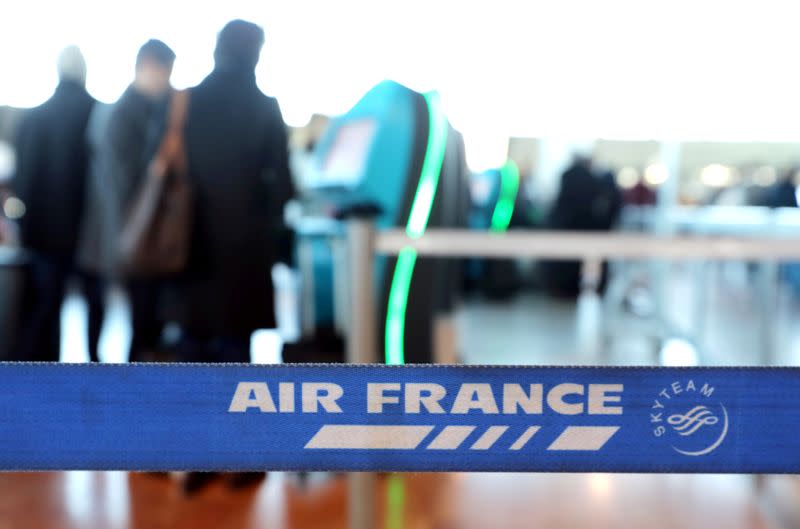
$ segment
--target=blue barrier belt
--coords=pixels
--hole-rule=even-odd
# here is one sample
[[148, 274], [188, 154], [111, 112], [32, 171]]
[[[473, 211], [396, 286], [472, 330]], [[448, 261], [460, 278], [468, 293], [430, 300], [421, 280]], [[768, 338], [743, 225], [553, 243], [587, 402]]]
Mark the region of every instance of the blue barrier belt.
[[469, 366], [125, 364], [62, 364], [0, 363], [0, 470], [88, 469], [157, 470], [500, 471], [756, 473], [800, 473], [800, 368], [499, 367]]

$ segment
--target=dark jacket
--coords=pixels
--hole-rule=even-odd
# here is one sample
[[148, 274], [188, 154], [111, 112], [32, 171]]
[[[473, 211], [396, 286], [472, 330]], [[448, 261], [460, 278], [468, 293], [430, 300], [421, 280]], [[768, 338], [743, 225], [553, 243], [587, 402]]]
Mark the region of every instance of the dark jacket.
[[550, 214], [550, 228], [558, 230], [603, 231], [610, 230], [618, 218], [622, 205], [622, 195], [616, 184], [613, 174], [606, 172], [595, 173], [589, 166], [576, 162], [562, 174], [559, 191]]
[[115, 245], [127, 212], [143, 182], [147, 168], [159, 145], [164, 133], [168, 98], [155, 102], [129, 87], [113, 106], [98, 105], [92, 114], [88, 129], [88, 142], [92, 153], [85, 215], [82, 228], [79, 252], [79, 264], [85, 269], [96, 273], [111, 274], [115, 272]]
[[294, 194], [289, 168], [287, 131], [277, 102], [259, 91], [252, 71], [225, 70], [217, 69], [199, 85], [191, 90], [185, 136], [190, 180], [195, 198], [192, 246], [188, 269], [177, 290], [177, 312], [172, 314], [189, 333], [220, 336], [243, 336], [258, 328], [275, 328], [271, 267], [278, 260], [286, 258], [283, 216], [284, 205]]
[[[622, 195], [611, 172], [595, 172], [587, 163], [575, 163], [562, 174], [560, 188], [549, 217], [549, 228], [556, 230], [589, 231], [610, 231], [618, 219], [622, 205]], [[544, 281], [551, 293], [561, 296], [575, 296], [580, 292], [581, 264], [576, 261], [542, 261], [540, 265]], [[600, 287], [601, 293], [605, 286], [606, 268], [604, 264]]]
[[793, 208], [798, 207], [796, 188], [793, 181], [790, 179], [784, 179], [773, 186], [768, 195], [768, 203], [769, 207], [777, 208], [781, 207], [786, 208]]
[[17, 136], [17, 168], [13, 183], [15, 193], [26, 204], [26, 213], [20, 222], [21, 236], [25, 246], [47, 256], [70, 260], [74, 257], [83, 212], [84, 196], [88, 162], [88, 151], [85, 140], [85, 130], [94, 101], [82, 85], [69, 81], [62, 81], [51, 98], [42, 105], [31, 110], [21, 123]]

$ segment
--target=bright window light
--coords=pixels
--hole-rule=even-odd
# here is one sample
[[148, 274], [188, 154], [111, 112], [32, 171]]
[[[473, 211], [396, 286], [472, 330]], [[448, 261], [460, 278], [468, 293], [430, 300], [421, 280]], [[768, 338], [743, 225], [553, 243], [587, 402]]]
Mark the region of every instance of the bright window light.
[[7, 6], [0, 17], [0, 105], [32, 106], [43, 101], [56, 85], [54, 61], [60, 48], [72, 42], [84, 49], [89, 67], [88, 89], [101, 100], [114, 101], [131, 79], [136, 48], [149, 37], [161, 38], [178, 52], [173, 81], [178, 88], [198, 83], [211, 69], [215, 34], [230, 18], [243, 17], [264, 25], [268, 37], [258, 75], [261, 89], [279, 98], [287, 123], [302, 126], [314, 112], [335, 115], [346, 111], [374, 84], [389, 77], [421, 92], [439, 90], [444, 109], [454, 125], [469, 136], [490, 118], [491, 130], [504, 137], [601, 137], [611, 139], [705, 140], [796, 140], [800, 113], [796, 88], [800, 83], [800, 69], [786, 66], [796, 63], [796, 6], [784, 0], [703, 1], [679, 0], [657, 5], [639, 0], [492, 2], [408, 0], [400, 6], [368, 0], [258, 2], [243, 0], [193, 5], [153, 0], [74, 0], [67, 2], [28, 0]]
[[699, 362], [699, 354], [696, 347], [690, 341], [680, 338], [669, 338], [664, 342], [660, 351], [660, 360], [662, 366], [672, 367], [691, 366], [697, 366]]
[[654, 163], [646, 167], [644, 174], [644, 179], [647, 184], [651, 186], [658, 186], [667, 181], [669, 174], [667, 167], [661, 163]]
[[251, 354], [251, 362], [257, 364], [274, 364], [281, 363], [281, 353], [283, 342], [278, 331], [266, 329], [262, 329], [253, 333], [250, 344]]
[[635, 168], [627, 166], [629, 167], [624, 167], [618, 171], [616, 178], [617, 184], [623, 189], [630, 189], [636, 186], [639, 181], [639, 173]]
[[703, 184], [710, 187], [727, 187], [732, 181], [733, 174], [730, 168], [720, 164], [712, 164], [703, 168], [700, 174], [700, 179]]

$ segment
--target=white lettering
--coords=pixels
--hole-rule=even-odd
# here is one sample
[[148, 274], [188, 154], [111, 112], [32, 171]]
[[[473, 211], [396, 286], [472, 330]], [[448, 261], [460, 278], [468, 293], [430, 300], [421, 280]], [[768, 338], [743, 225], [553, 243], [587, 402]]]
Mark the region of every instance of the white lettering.
[[522, 408], [523, 412], [527, 414], [542, 414], [543, 387], [542, 384], [530, 384], [530, 394], [526, 394], [520, 384], [504, 384], [503, 389], [503, 414], [517, 414], [517, 407]]
[[452, 408], [451, 413], [456, 414], [465, 414], [474, 409], [482, 410], [484, 414], [495, 414], [499, 413], [498, 408], [489, 384], [472, 384], [466, 383], [461, 385]]
[[302, 411], [305, 413], [317, 413], [319, 404], [327, 413], [341, 413], [342, 411], [336, 402], [343, 394], [343, 389], [339, 385], [331, 383], [302, 383]]
[[704, 396], [709, 397], [710, 397], [713, 392], [715, 388], [714, 387], [710, 387], [706, 382], [702, 387], [700, 391], [702, 392]]
[[389, 391], [400, 391], [401, 387], [400, 383], [369, 383], [367, 391], [368, 407], [368, 413], [383, 413], [383, 404], [395, 404], [399, 403], [399, 396], [385, 395], [384, 392]]
[[621, 402], [621, 395], [610, 395], [607, 393], [621, 393], [624, 388], [622, 384], [590, 384], [588, 395], [588, 413], [591, 415], [620, 415], [624, 412], [621, 406], [606, 406], [606, 403], [617, 403]]
[[293, 413], [295, 410], [295, 383], [279, 383], [279, 408], [281, 413]]
[[410, 383], [405, 386], [405, 413], [420, 413], [421, 405], [423, 405], [429, 413], [441, 414], [446, 412], [438, 402], [446, 396], [446, 391], [444, 387], [438, 384]]
[[240, 413], [246, 412], [250, 408], [258, 408], [262, 412], [276, 412], [275, 406], [269, 392], [267, 384], [262, 382], [239, 382], [228, 411]]
[[567, 415], [577, 415], [583, 413], [584, 407], [583, 403], [579, 403], [571, 404], [564, 401], [564, 397], [569, 394], [584, 395], [584, 388], [582, 385], [570, 383], [563, 383], [554, 387], [548, 392], [547, 401], [550, 408], [560, 414]]

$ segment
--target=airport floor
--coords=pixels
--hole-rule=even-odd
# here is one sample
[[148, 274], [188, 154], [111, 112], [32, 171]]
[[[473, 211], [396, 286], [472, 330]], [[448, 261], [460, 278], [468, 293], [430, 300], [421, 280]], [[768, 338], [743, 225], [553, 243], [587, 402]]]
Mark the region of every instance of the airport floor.
[[[788, 529], [797, 527], [800, 520], [787, 517], [786, 510], [788, 478], [775, 478], [778, 482], [767, 481], [763, 491], [755, 494], [752, 478], [745, 476], [716, 476], [569, 474], [510, 475], [506, 474], [413, 474], [380, 476], [375, 529], [484, 529], [488, 528], [599, 529], [705, 529], [712, 526], [728, 529]], [[0, 474], [0, 529], [133, 529], [154, 528], [195, 529], [346, 529], [345, 477], [315, 475], [303, 486], [294, 475], [272, 473], [262, 485], [231, 493], [220, 481], [188, 499], [181, 494], [173, 478], [141, 474], [72, 472], [45, 474]]]
[[[508, 528], [661, 528], [792, 529], [800, 528], [800, 480], [792, 476], [769, 476], [760, 480], [750, 476], [680, 475], [537, 474], [411, 474], [380, 477], [377, 528], [447, 529]], [[605, 331], [600, 354], [588, 347], [580, 335], [586, 330], [585, 307], [530, 291], [502, 303], [475, 297], [467, 299], [454, 318], [458, 353], [464, 362], [474, 364], [651, 364], [657, 360], [674, 364], [755, 365], [763, 361], [763, 331], [759, 328], [760, 299], [749, 271], [743, 266], [716, 267], [702, 278], [706, 307], [701, 326], [692, 317], [693, 290], [698, 283], [690, 266], [670, 269], [664, 318], [655, 318], [644, 300], [634, 309], [621, 305], [605, 313]], [[317, 529], [346, 527], [346, 486], [344, 477], [313, 473], [304, 483], [295, 474], [273, 473], [263, 485], [232, 492], [219, 481], [191, 499], [182, 495], [174, 477], [122, 473], [68, 472], [58, 473], [0, 474], [0, 529], [145, 528], [240, 528]], [[800, 305], [784, 287], [775, 300], [775, 317], [768, 328], [776, 346], [774, 362], [785, 365], [800, 364], [800, 326], [792, 325], [800, 315]], [[102, 336], [101, 356], [110, 361], [125, 360], [119, 355], [130, 334], [123, 295], [112, 291], [109, 316]], [[66, 329], [61, 357], [72, 362], [85, 359], [85, 310], [79, 296], [72, 296], [65, 304], [61, 321]], [[253, 341], [253, 361], [272, 362], [278, 360], [279, 339], [274, 331], [256, 334]], [[670, 342], [670, 333], [683, 339]]]

